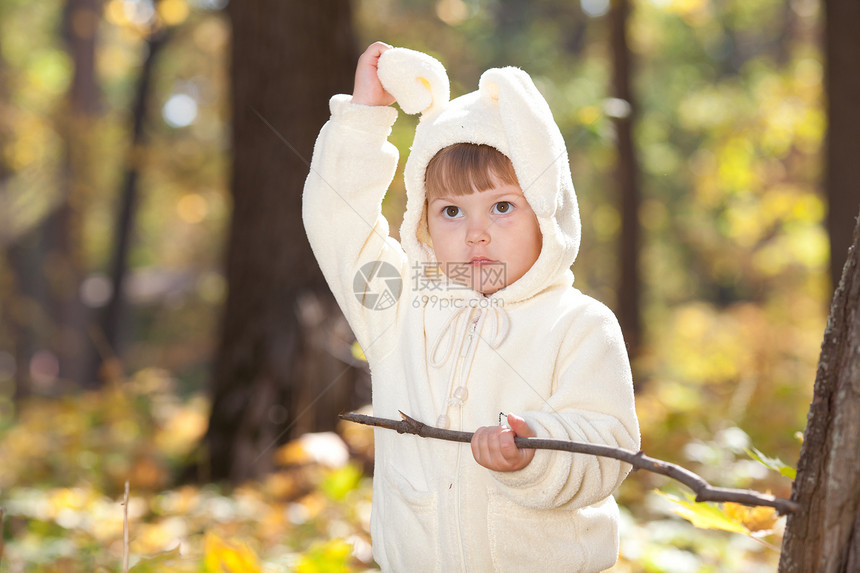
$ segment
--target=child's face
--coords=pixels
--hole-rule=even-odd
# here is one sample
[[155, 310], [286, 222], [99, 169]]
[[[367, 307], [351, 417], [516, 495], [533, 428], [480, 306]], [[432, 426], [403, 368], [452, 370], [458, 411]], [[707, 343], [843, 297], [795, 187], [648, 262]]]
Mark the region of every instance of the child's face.
[[536, 217], [518, 185], [499, 183], [489, 189], [461, 196], [438, 197], [431, 200], [427, 207], [428, 229], [440, 269], [452, 281], [487, 295], [492, 294], [522, 277], [536, 261], [541, 251], [542, 237]]

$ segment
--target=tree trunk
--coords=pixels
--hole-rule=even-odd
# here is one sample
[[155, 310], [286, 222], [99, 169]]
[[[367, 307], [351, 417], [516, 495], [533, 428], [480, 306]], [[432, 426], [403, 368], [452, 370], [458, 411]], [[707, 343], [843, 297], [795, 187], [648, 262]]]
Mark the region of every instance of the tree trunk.
[[[28, 277], [26, 272], [23, 239], [0, 232], [0, 247], [8, 279], [0, 282], [0, 344], [7, 341], [13, 352], [14, 368], [14, 399], [18, 401], [26, 397], [30, 392], [29, 365], [33, 352], [31, 341], [31, 332], [22, 318], [22, 297], [23, 283]], [[4, 110], [9, 105], [10, 97], [7, 87], [10, 83], [6, 63], [2, 56], [2, 37], [0, 37], [0, 110]], [[0, 153], [0, 204], [6, 204], [6, 186], [14, 174], [7, 162], [5, 154]], [[14, 139], [13, 128], [10, 124], [6, 113], [0, 113], [0, 149], [7, 149]]]
[[[827, 133], [825, 179], [829, 208], [827, 224], [831, 242], [831, 276], [836, 289], [823, 342], [812, 402], [792, 496], [803, 509], [788, 518], [779, 569], [783, 573], [860, 571], [860, 401], [860, 226], [860, 218], [854, 225], [852, 220], [860, 200], [860, 145], [857, 135], [860, 131], [860, 77], [856, 73], [856, 62], [860, 54], [860, 36], [855, 31], [860, 18], [860, 4], [854, 0], [825, 0], [826, 26], [824, 33], [829, 124]], [[851, 239], [850, 228], [854, 228], [853, 244]]]
[[640, 242], [639, 208], [640, 204], [639, 172], [633, 137], [633, 127], [636, 109], [632, 87], [632, 56], [628, 45], [626, 30], [630, 6], [628, 0], [612, 0], [610, 12], [610, 30], [613, 65], [613, 95], [615, 99], [608, 112], [615, 120], [617, 140], [617, 182], [619, 190], [621, 218], [621, 233], [620, 248], [621, 258], [618, 294], [618, 307], [619, 321], [631, 354], [636, 354], [641, 338], [640, 299], [640, 278], [638, 265]]
[[350, 93], [356, 58], [348, 0], [325, 0], [318, 2], [283, 2], [279, 0], [250, 0], [230, 3], [228, 10], [233, 26], [231, 81], [233, 92], [233, 167], [231, 190], [234, 203], [226, 256], [227, 296], [212, 378], [212, 407], [200, 478], [238, 482], [258, 476], [270, 470], [275, 446], [304, 431], [333, 429], [339, 412], [348, 406], [354, 370], [329, 356], [332, 332], [342, 329], [342, 320], [309, 248], [301, 220], [301, 195], [316, 134], [329, 116], [328, 99], [337, 92]]
[[841, 281], [834, 296], [822, 347], [814, 391], [792, 496], [801, 506], [801, 511], [788, 517], [779, 569], [780, 573], [839, 573], [860, 570], [860, 323], [860, 220], [858, 222]]
[[[6, 283], [0, 294], [4, 302], [0, 317], [6, 325], [5, 335], [12, 339], [15, 370], [14, 379], [15, 383], [13, 399], [16, 405], [31, 395], [33, 388], [30, 372], [31, 361], [36, 351], [36, 329], [33, 323], [35, 318], [34, 305], [34, 294], [38, 292], [38, 271], [33, 263], [38, 252], [38, 234], [33, 229], [15, 238], [5, 249], [5, 256], [11, 280]], [[0, 193], [5, 182], [0, 179]]]
[[860, 204], [860, 129], [860, 74], [856, 65], [860, 57], [860, 34], [856, 33], [860, 21], [860, 3], [856, 0], [826, 0], [823, 4], [825, 15], [825, 30], [823, 34], [826, 64], [825, 79], [828, 113], [828, 129], [826, 139], [826, 194], [829, 207], [827, 221], [831, 252], [830, 272], [834, 288], [839, 282], [845, 260], [845, 255], [851, 242], [852, 218]]
[[49, 269], [50, 295], [49, 308], [55, 332], [51, 346], [55, 348], [59, 362], [59, 376], [63, 379], [75, 380], [89, 388], [94, 381], [88, 377], [87, 364], [89, 341], [86, 336], [89, 314], [78, 294], [85, 269], [82, 250], [83, 213], [92, 193], [94, 157], [92, 136], [100, 107], [100, 90], [96, 73], [97, 30], [101, 16], [101, 0], [67, 0], [63, 13], [63, 35], [73, 67], [72, 80], [61, 111], [58, 115], [58, 130], [63, 142], [62, 199], [55, 210], [46, 218], [41, 227], [50, 263], [45, 265]]
[[[91, 164], [88, 153], [91, 123], [98, 107], [98, 86], [95, 71], [95, 37], [99, 18], [100, 0], [67, 0], [63, 12], [61, 35], [66, 44], [73, 67], [72, 83], [67, 95], [53, 115], [56, 130], [63, 142], [63, 171], [56, 185], [59, 197], [56, 204], [34, 228], [12, 230], [6, 239], [9, 243], [5, 253], [11, 277], [2, 296], [6, 303], [3, 313], [13, 342], [16, 362], [15, 377], [15, 399], [19, 400], [31, 394], [30, 368], [33, 357], [38, 350], [48, 350], [58, 361], [60, 380], [80, 379], [86, 355], [85, 325], [86, 313], [78, 295], [83, 266], [81, 250], [82, 206], [86, 204], [86, 173]], [[2, 141], [14, 137], [13, 126], [6, 124], [8, 114], [0, 113], [0, 148], [11, 148]], [[0, 157], [0, 188], [13, 175]], [[10, 85], [4, 69], [6, 64], [0, 60], [0, 92]], [[7, 93], [1, 93], [0, 100], [5, 104], [10, 101]], [[45, 385], [39, 391], [53, 391], [53, 387]], [[54, 373], [43, 380], [51, 384]]]
[[119, 195], [118, 206], [114, 225], [113, 250], [111, 256], [109, 274], [112, 287], [110, 296], [100, 318], [98, 328], [94, 333], [94, 346], [88, 379], [93, 386], [99, 386], [110, 373], [102, 367], [121, 353], [122, 333], [125, 310], [125, 284], [128, 271], [128, 260], [133, 234], [139, 195], [139, 181], [144, 150], [148, 142], [145, 126], [151, 106], [153, 78], [156, 63], [171, 35], [171, 29], [157, 29], [147, 38], [145, 55], [131, 109], [131, 133]]

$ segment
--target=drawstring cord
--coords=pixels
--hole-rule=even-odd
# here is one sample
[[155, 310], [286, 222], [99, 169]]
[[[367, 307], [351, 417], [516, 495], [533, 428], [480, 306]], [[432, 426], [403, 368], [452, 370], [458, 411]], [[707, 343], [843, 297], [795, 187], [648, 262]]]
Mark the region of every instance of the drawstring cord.
[[[470, 307], [459, 308], [447, 320], [434, 341], [429, 358], [430, 365], [437, 368], [443, 366], [453, 354], [457, 334], [461, 331], [460, 322], [465, 316], [466, 324], [459, 342], [459, 350], [450, 370], [444, 407], [437, 420], [437, 427], [448, 428], [451, 422], [448, 412], [451, 407], [461, 407], [468, 398], [468, 390], [466, 386], [477, 349], [476, 338], [480, 337], [493, 348], [497, 348], [504, 340], [509, 330], [509, 317], [502, 307], [493, 306], [488, 309], [474, 309]], [[488, 320], [491, 323], [486, 337], [481, 336]], [[455, 388], [455, 382], [459, 371], [459, 383]], [[444, 341], [444, 351], [438, 355]]]

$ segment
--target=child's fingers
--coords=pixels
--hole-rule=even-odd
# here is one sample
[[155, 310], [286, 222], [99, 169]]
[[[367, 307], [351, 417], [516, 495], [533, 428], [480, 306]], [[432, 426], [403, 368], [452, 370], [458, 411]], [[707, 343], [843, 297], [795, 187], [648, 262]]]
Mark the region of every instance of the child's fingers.
[[506, 430], [499, 434], [499, 450], [500, 454], [506, 462], [511, 463], [518, 461], [520, 457], [518, 449], [513, 438], [517, 435], [514, 431]]
[[353, 93], [353, 102], [365, 105], [378, 106], [389, 105], [395, 101], [394, 97], [385, 90], [378, 78], [377, 71], [379, 56], [392, 47], [382, 42], [373, 42], [359, 58], [356, 69]]
[[531, 429], [523, 418], [514, 414], [508, 414], [507, 418], [508, 424], [517, 436], [526, 437], [535, 437], [536, 433]]
[[511, 430], [503, 433], [501, 437], [501, 449], [506, 461], [511, 467], [512, 470], [523, 468], [530, 463], [534, 456], [534, 449], [521, 449], [517, 447], [514, 439], [516, 436], [527, 437], [535, 437], [536, 433], [530, 428], [524, 419], [514, 414], [509, 414], [507, 418]]
[[492, 457], [490, 442], [493, 428], [489, 427], [481, 427], [476, 430], [471, 441], [473, 456], [478, 463], [487, 467], [491, 463]]
[[481, 427], [476, 430], [471, 441], [473, 456], [479, 464], [490, 469], [497, 469], [503, 459], [498, 448], [498, 433], [501, 429], [497, 427]]
[[482, 466], [495, 471], [514, 471], [522, 468], [530, 462], [533, 456], [533, 450], [519, 450], [514, 442], [515, 432], [500, 427], [494, 426], [492, 427], [483, 427], [476, 430], [470, 443], [474, 459]]
[[385, 51], [393, 47], [381, 41], [376, 41], [370, 45], [360, 57], [360, 59], [373, 60], [378, 60], [379, 56]]

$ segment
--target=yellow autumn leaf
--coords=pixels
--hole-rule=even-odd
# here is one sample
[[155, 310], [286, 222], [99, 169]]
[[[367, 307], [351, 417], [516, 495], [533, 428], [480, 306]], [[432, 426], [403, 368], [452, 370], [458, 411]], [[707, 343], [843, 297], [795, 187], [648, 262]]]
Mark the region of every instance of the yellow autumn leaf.
[[740, 522], [752, 532], [767, 531], [772, 530], [778, 518], [778, 516], [774, 508], [761, 506], [754, 507], [750, 507], [731, 502], [722, 503], [722, 508], [726, 515], [732, 519]]
[[657, 493], [677, 505], [673, 512], [691, 522], [695, 527], [703, 529], [714, 529], [749, 535], [750, 531], [744, 524], [734, 519], [717, 506], [707, 503], [694, 502], [694, 496], [688, 495], [686, 500], [658, 491]]
[[577, 114], [577, 118], [583, 125], [592, 125], [598, 122], [603, 115], [598, 107], [591, 105], [593, 106], [585, 106], [580, 109]]
[[357, 341], [352, 343], [351, 349], [351, 353], [354, 358], [365, 362], [368, 361], [361, 347]]
[[215, 534], [207, 532], [204, 541], [204, 564], [206, 573], [263, 573], [259, 561], [255, 553], [246, 544], [239, 542], [228, 542], [222, 539]]
[[164, 573], [171, 572], [188, 571], [190, 567], [181, 567], [181, 554], [179, 544], [172, 549], [153, 555], [142, 558], [135, 566], [130, 569], [130, 573]]
[[262, 485], [262, 491], [269, 496], [278, 499], [290, 498], [299, 488], [299, 481], [293, 472], [275, 472], [266, 476]]
[[345, 573], [349, 571], [348, 563], [353, 547], [343, 539], [334, 539], [325, 543], [316, 545], [303, 555], [296, 566], [296, 573]]
[[299, 465], [312, 462], [312, 457], [300, 440], [294, 440], [282, 446], [275, 452], [274, 459], [277, 464], [282, 466]]
[[300, 498], [297, 502], [302, 508], [307, 519], [312, 519], [320, 515], [324, 509], [328, 506], [328, 502], [322, 494], [316, 491], [314, 491]]

